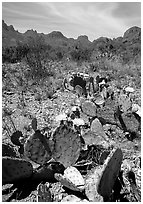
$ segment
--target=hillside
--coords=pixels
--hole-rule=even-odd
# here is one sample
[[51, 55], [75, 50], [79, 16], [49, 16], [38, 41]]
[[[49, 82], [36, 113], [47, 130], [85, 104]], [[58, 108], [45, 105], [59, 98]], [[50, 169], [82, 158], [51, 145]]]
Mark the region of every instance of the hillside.
[[3, 19], [2, 24], [2, 44], [3, 48], [6, 48], [12, 46], [16, 46], [20, 43], [24, 44], [29, 41], [28, 40], [29, 37], [35, 38], [41, 36], [44, 40], [45, 45], [49, 45], [54, 49], [58, 48], [65, 56], [69, 51], [69, 53], [74, 50], [89, 50], [91, 54], [93, 51], [97, 53], [103, 54], [107, 54], [108, 52], [108, 56], [110, 56], [115, 55], [127, 62], [131, 60], [135, 60], [136, 63], [140, 64], [141, 46], [141, 28], [135, 26], [128, 29], [123, 35], [113, 39], [110, 39], [106, 37], [101, 37], [97, 39], [93, 40], [93, 42], [89, 41], [88, 36], [83, 35], [78, 37], [77, 39], [69, 38], [65, 36], [59, 31], [54, 31], [50, 33], [46, 34], [42, 33], [37, 33], [37, 31], [35, 30], [29, 30], [24, 33], [19, 33], [21, 32], [16, 31], [12, 25], [8, 26]]
[[[39, 33], [35, 30], [29, 30], [24, 33], [20, 33], [14, 29], [13, 25], [8, 26], [3, 20], [2, 74], [2, 202], [9, 202], [104, 202], [108, 201], [113, 202], [141, 202], [141, 66], [140, 62], [141, 50], [141, 29], [137, 27], [133, 27], [127, 30], [124, 35], [114, 39], [110, 39], [106, 37], [101, 37], [90, 42], [87, 36], [83, 35], [75, 39], [64, 36], [60, 31], [54, 31], [48, 34]], [[75, 83], [70, 83], [69, 79], [74, 76]], [[102, 80], [100, 84], [97, 81], [97, 76]], [[81, 78], [78, 77], [80, 73]]]

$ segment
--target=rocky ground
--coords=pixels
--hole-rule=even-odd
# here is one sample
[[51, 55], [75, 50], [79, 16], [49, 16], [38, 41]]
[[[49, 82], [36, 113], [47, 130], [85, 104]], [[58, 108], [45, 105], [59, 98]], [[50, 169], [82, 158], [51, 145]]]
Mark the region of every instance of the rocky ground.
[[[10, 139], [10, 135], [15, 131], [13, 126], [17, 129], [21, 131], [26, 139], [31, 133], [31, 124], [32, 118], [36, 117], [38, 124], [38, 129], [43, 130], [41, 129], [46, 128], [51, 131], [54, 130], [57, 125], [55, 118], [59, 114], [71, 109], [72, 106], [76, 105], [78, 98], [76, 94], [70, 91], [66, 90], [57, 90], [51, 99], [45, 97], [38, 100], [32, 86], [31, 89], [25, 93], [25, 106], [23, 107], [20, 102], [18, 93], [3, 93], [2, 102], [3, 109], [8, 107], [10, 117], [3, 114], [3, 121], [2, 125], [3, 129], [2, 134], [2, 143], [11, 143]], [[113, 146], [121, 149], [123, 153], [123, 163], [122, 161], [123, 176], [125, 185], [122, 191], [127, 193], [123, 198], [131, 202], [136, 201], [140, 202], [140, 196], [135, 195], [140, 195], [141, 189], [141, 133], [138, 129], [138, 121], [132, 115], [128, 117], [127, 116], [123, 116], [124, 121], [128, 129], [129, 130], [135, 133], [134, 138], [127, 138], [125, 134], [120, 125], [119, 121], [115, 120], [114, 115], [115, 103], [111, 99], [107, 99], [104, 107], [97, 110], [97, 116], [103, 126], [105, 132]], [[82, 194], [68, 190], [68, 189], [63, 187], [59, 181], [55, 183], [50, 183], [49, 189], [52, 196], [51, 201], [55, 201], [59, 202], [70, 201], [81, 202], [88, 201], [86, 197]], [[13, 197], [11, 201], [30, 202], [37, 202], [37, 190], [33, 188], [33, 190], [27, 195], [23, 195], [19, 200], [17, 196]], [[135, 173], [135, 175], [138, 193], [131, 191], [130, 183], [125, 173], [131, 170]], [[7, 200], [13, 193], [8, 193], [10, 194], [3, 195], [3, 202]], [[84, 170], [85, 171], [80, 170], [83, 174], [84, 177], [88, 171], [88, 164]], [[81, 117], [87, 122], [88, 118], [85, 114], [81, 113]], [[3, 190], [7, 187], [11, 185], [4, 185]], [[139, 89], [135, 92], [139, 95]], [[14, 126], [13, 125], [10, 119], [11, 118], [14, 124]], [[140, 99], [138, 96], [138, 102]]]

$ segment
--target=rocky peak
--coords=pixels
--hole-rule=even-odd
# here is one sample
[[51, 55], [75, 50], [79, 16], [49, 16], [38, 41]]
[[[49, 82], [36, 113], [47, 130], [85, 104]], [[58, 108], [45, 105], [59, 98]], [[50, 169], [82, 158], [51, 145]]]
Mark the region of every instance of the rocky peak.
[[67, 38], [59, 31], [54, 31], [50, 33], [49, 32], [48, 37], [55, 38]]
[[140, 28], [136, 26], [130, 28], [124, 33], [123, 38], [125, 38], [135, 35], [133, 34], [138, 35], [140, 36], [141, 34], [141, 28]]
[[7, 25], [4, 21], [3, 19], [2, 21], [2, 28], [8, 31], [15, 31], [13, 26], [12, 25], [8, 26]]
[[88, 38], [88, 36], [84, 35], [82, 35], [78, 37], [77, 40], [84, 40], [89, 41]]
[[130, 28], [124, 33], [123, 38], [123, 42], [133, 42], [138, 41], [140, 44], [141, 38], [141, 28], [140, 28], [136, 26]]

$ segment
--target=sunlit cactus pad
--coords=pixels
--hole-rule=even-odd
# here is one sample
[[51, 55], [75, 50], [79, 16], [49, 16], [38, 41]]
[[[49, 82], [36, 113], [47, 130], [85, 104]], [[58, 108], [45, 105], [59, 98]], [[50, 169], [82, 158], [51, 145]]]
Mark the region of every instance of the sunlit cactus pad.
[[23, 179], [29, 178], [32, 174], [33, 172], [33, 168], [31, 163], [23, 159], [7, 157], [3, 157], [2, 160], [2, 182], [3, 184], [14, 183]]
[[63, 202], [80, 202], [82, 200], [80, 198], [74, 195], [69, 195], [65, 197], [60, 201]]
[[66, 167], [68, 167], [72, 165], [74, 165], [78, 158], [80, 154], [81, 146], [81, 141], [79, 135], [72, 130], [68, 125], [62, 124], [58, 127], [57, 127], [53, 134], [54, 147], [53, 152], [53, 158], [57, 161], [61, 163]]
[[97, 192], [105, 198], [105, 199], [109, 197], [112, 191], [115, 181], [117, 178], [120, 170], [123, 157], [123, 155], [121, 149], [117, 148], [118, 149], [114, 149], [107, 158], [103, 166], [103, 168], [101, 172], [101, 175], [97, 183]]
[[86, 176], [85, 181], [85, 193], [88, 198], [90, 202], [103, 202], [103, 198], [99, 193], [98, 195], [97, 188], [97, 184], [100, 177], [100, 175], [102, 168], [101, 166], [96, 166], [98, 167], [94, 168], [90, 171], [88, 173]]
[[87, 100], [81, 104], [81, 106], [83, 113], [84, 113], [88, 116], [93, 117], [97, 115], [97, 106], [92, 102], [88, 100]]
[[131, 110], [132, 106], [132, 104], [129, 97], [128, 97], [124, 94], [120, 94], [117, 100], [120, 107], [123, 112], [128, 112], [126, 111]]
[[105, 148], [108, 149], [109, 145], [110, 146], [109, 142], [107, 142], [104, 138], [99, 135], [98, 135], [94, 133], [90, 131], [92, 130], [87, 131], [85, 134], [82, 135], [82, 136], [84, 140], [86, 145], [101, 145]]
[[31, 160], [37, 163], [42, 165], [43, 164], [49, 161], [50, 160], [52, 155], [51, 152], [48, 141], [45, 137], [45, 136], [40, 133], [40, 131], [36, 131], [33, 135], [28, 138], [24, 146], [24, 148], [25, 156], [29, 158]]
[[90, 127], [91, 132], [95, 133], [97, 136], [101, 136], [102, 137], [106, 140], [108, 140], [108, 138], [105, 132], [104, 131], [103, 127], [98, 118], [96, 118], [92, 121], [91, 125], [91, 129]]
[[64, 171], [64, 175], [60, 174], [57, 174], [56, 172], [55, 177], [56, 179], [61, 182], [61, 184], [70, 189], [76, 191], [83, 191], [85, 187], [85, 182], [80, 172], [74, 167], [71, 166], [69, 167]]
[[104, 104], [105, 102], [104, 98], [101, 94], [97, 93], [99, 94], [94, 94], [94, 99], [93, 100], [95, 104], [100, 105]]
[[80, 85], [76, 85], [75, 88], [76, 93], [80, 96], [84, 95], [83, 94], [83, 89]]

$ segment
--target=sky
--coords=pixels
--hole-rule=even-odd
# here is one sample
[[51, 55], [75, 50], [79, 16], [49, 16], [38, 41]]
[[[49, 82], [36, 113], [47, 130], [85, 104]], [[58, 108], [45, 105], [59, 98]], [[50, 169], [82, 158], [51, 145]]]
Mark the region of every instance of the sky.
[[26, 32], [26, 31], [31, 29], [35, 30], [39, 33], [47, 34], [53, 31], [59, 31], [63, 33], [66, 37], [71, 38], [76, 38], [81, 35], [87, 35], [90, 41], [92, 41], [100, 37], [105, 37], [112, 38], [122, 36], [126, 30], [133, 26], [141, 27], [141, 4], [139, 1], [133, 2], [86, 2], [81, 2], [2, 2], [2, 18], [7, 25], [13, 25], [15, 29], [22, 33]]

